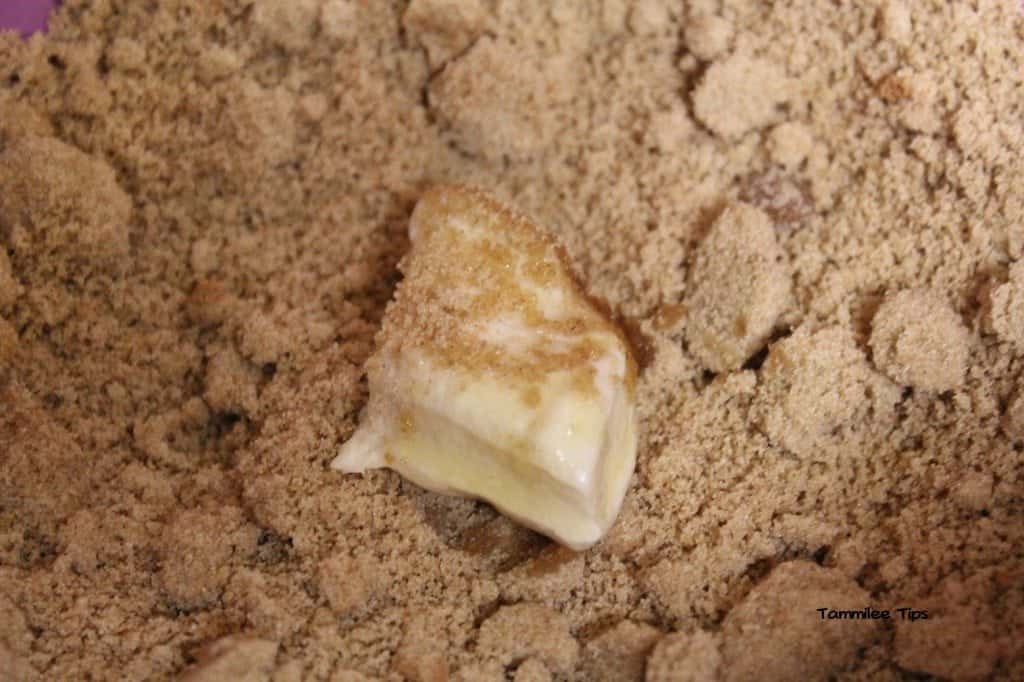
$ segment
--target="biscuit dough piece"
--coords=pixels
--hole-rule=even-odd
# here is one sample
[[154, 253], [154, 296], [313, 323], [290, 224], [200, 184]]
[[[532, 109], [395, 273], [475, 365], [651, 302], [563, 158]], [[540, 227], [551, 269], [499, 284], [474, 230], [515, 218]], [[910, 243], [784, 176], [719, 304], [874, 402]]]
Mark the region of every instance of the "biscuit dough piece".
[[401, 265], [405, 278], [386, 312], [376, 351], [367, 364], [370, 398], [358, 430], [331, 465], [347, 473], [388, 466], [430, 491], [483, 498], [510, 517], [575, 549], [588, 548], [602, 537], [616, 517], [634, 468], [637, 438], [634, 397], [635, 365], [621, 331], [594, 307], [570, 274], [556, 248], [535, 226], [478, 190], [444, 186], [429, 192], [418, 203], [410, 223], [411, 250]]

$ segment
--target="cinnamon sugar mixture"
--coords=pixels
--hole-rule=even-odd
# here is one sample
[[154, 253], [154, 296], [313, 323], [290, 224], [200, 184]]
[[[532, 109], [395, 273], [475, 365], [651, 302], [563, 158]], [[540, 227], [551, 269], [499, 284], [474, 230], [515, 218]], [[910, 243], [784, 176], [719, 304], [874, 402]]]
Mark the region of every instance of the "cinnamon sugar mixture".
[[[723, 1], [290, 0], [66, 0], [46, 36], [0, 35], [0, 680], [10, 680], [701, 680], [1024, 680], [1024, 26], [1017, 0]], [[638, 467], [619, 522], [597, 547], [578, 555], [514, 524], [482, 503], [427, 494], [386, 469], [349, 477], [327, 469], [367, 400], [364, 367], [408, 246], [407, 223], [417, 197], [437, 182], [470, 184], [492, 192], [556, 236], [588, 292], [606, 301], [644, 348], [637, 388], [641, 431]]]

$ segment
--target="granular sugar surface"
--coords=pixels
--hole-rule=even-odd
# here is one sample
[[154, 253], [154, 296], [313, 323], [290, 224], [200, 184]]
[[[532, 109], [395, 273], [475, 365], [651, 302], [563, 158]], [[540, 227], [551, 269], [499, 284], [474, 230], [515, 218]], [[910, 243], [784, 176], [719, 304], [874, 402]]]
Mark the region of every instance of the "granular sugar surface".
[[[66, 0], [46, 36], [0, 35], [0, 680], [389, 680], [795, 680], [1024, 680], [1024, 153], [1024, 26], [1017, 0], [579, 2], [270, 0]], [[644, 351], [637, 389], [642, 428], [637, 471], [618, 523], [597, 547], [577, 555], [511, 523], [482, 503], [428, 494], [385, 470], [346, 476], [327, 469], [367, 400], [364, 367], [408, 245], [407, 223], [418, 195], [438, 182], [481, 186], [549, 230], [564, 246], [575, 275], [628, 326]], [[891, 610], [890, 619], [828, 618], [830, 610]]]

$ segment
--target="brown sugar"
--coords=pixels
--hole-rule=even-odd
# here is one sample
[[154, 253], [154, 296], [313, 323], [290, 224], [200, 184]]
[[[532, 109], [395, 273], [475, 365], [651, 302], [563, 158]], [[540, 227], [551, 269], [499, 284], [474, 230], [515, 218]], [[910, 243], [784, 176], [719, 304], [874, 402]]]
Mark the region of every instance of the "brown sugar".
[[694, 112], [697, 118], [715, 134], [727, 138], [735, 138], [778, 121], [780, 106], [788, 100], [788, 84], [783, 71], [776, 65], [766, 60], [737, 54], [715, 62], [708, 69], [701, 83], [694, 92]]
[[164, 546], [158, 550], [160, 565], [159, 577], [169, 603], [176, 609], [189, 610], [203, 607], [220, 597], [229, 579], [232, 566], [243, 563], [256, 549], [258, 529], [245, 522], [239, 509], [225, 506], [213, 512], [190, 510], [181, 513], [168, 523]]
[[855, 618], [830, 618], [830, 614], [846, 611], [859, 612], [869, 600], [867, 593], [852, 580], [837, 571], [823, 568], [809, 562], [794, 561], [779, 565], [734, 608], [723, 621], [721, 634], [724, 680], [770, 679], [824, 680], [851, 663], [859, 649], [870, 642], [882, 625], [878, 620]]
[[936, 587], [913, 611], [897, 621], [893, 645], [897, 659], [905, 669], [953, 680], [982, 680], [991, 678], [1000, 660], [1011, 650], [1020, 646], [1013, 633], [1004, 633], [999, 626], [1000, 613], [986, 604], [972, 607], [972, 593], [992, 591], [999, 579], [990, 573], [983, 572], [965, 579], [953, 575], [946, 577]]
[[970, 348], [968, 332], [958, 316], [941, 297], [930, 291], [917, 289], [902, 291], [886, 297], [874, 316], [870, 341], [874, 363], [895, 382], [924, 390], [937, 391], [951, 390], [962, 383], [967, 366]]
[[687, 49], [701, 60], [712, 60], [728, 49], [733, 37], [733, 28], [731, 23], [726, 19], [720, 16], [709, 14], [702, 14], [691, 18], [685, 26], [684, 35]]
[[711, 682], [720, 679], [721, 657], [718, 638], [714, 634], [701, 630], [691, 633], [678, 632], [666, 635], [657, 643], [646, 663], [645, 682]]
[[[44, 36], [0, 35], [0, 680], [265, 678], [277, 682], [430, 679], [582, 682], [617, 665], [652, 682], [679, 679], [1024, 680], [1024, 464], [1024, 39], [1024, 15], [1017, 0], [832, 2], [498, 2], [303, 0], [297, 2], [64, 0]], [[412, 207], [438, 183], [478, 186], [552, 232], [577, 277], [633, 329], [650, 353], [635, 381], [640, 435], [637, 468], [619, 520], [596, 547], [570, 557], [480, 502], [431, 495], [386, 470], [346, 477], [327, 469], [367, 401], [366, 367], [386, 307], [401, 286]], [[928, 620], [820, 620], [821, 608], [928, 610]], [[704, 333], [725, 343], [726, 357], [692, 341]], [[759, 322], [740, 333], [728, 325], [740, 312]], [[763, 217], [724, 222], [739, 209]]]
[[481, 625], [478, 646], [482, 654], [494, 656], [502, 666], [529, 657], [535, 657], [550, 669], [564, 674], [572, 669], [578, 657], [578, 645], [570, 633], [566, 619], [558, 612], [538, 604], [523, 603], [515, 605], [502, 607]]
[[17, 138], [7, 144], [0, 157], [0, 183], [4, 188], [0, 209], [5, 241], [16, 260], [39, 259], [34, 269], [55, 271], [58, 276], [66, 277], [75, 272], [75, 268], [61, 265], [74, 258], [104, 264], [126, 254], [128, 249], [128, 222], [131, 211], [131, 200], [117, 184], [113, 168], [54, 138], [26, 136]]
[[647, 624], [624, 620], [591, 640], [582, 650], [580, 669], [585, 677], [596, 682], [629, 681], [643, 682], [649, 654], [663, 634], [657, 629]]
[[417, 42], [426, 50], [428, 61], [432, 69], [437, 69], [470, 46], [482, 30], [486, 14], [483, 3], [478, 0], [455, 2], [451, 0], [413, 0], [402, 17], [403, 26], [410, 37]]
[[990, 319], [989, 324], [1001, 340], [1012, 345], [1019, 351], [1024, 350], [1024, 261], [1018, 261], [1011, 267], [1007, 281], [999, 285], [992, 290], [989, 312]]
[[687, 299], [686, 336], [690, 351], [709, 369], [717, 372], [737, 369], [766, 342], [780, 315], [789, 304], [791, 286], [784, 253], [778, 245], [771, 222], [766, 214], [748, 205], [739, 204], [726, 209], [713, 225], [709, 234], [698, 248], [690, 271], [689, 294]]
[[198, 655], [199, 662], [181, 677], [183, 682], [214, 682], [220, 680], [258, 681], [268, 679], [273, 670], [278, 648], [277, 642], [252, 638], [229, 636], [213, 643]]
[[441, 73], [431, 80], [428, 92], [431, 107], [439, 118], [450, 126], [453, 142], [467, 153], [488, 160], [512, 159], [523, 160], [537, 156], [549, 144], [555, 132], [555, 123], [550, 109], [556, 96], [563, 96], [561, 84], [555, 82], [545, 83], [515, 63], [516, 47], [508, 42], [485, 36], [472, 45], [461, 58], [448, 64]]
[[898, 397], [895, 386], [873, 370], [848, 333], [837, 326], [812, 333], [801, 327], [791, 336], [773, 345], [763, 366], [762, 381], [755, 410], [756, 418], [773, 441], [797, 454], [812, 456], [815, 449], [833, 440], [837, 431], [863, 420], [872, 412], [877, 419], [890, 410]]

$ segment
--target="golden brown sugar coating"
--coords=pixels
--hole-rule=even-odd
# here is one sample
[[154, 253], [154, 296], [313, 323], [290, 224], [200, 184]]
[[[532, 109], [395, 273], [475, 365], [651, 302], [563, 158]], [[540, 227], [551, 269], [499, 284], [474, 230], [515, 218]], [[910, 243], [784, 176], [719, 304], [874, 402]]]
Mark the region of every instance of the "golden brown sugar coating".
[[[420, 199], [409, 226], [414, 248], [400, 266], [404, 276], [381, 332], [380, 356], [398, 357], [406, 348], [424, 352], [444, 366], [457, 366], [471, 373], [485, 371], [524, 387], [524, 402], [535, 400], [530, 386], [551, 372], [568, 370], [574, 373], [573, 385], [583, 391], [596, 391], [593, 361], [607, 344], [625, 342], [620, 330], [582, 297], [582, 292], [554, 243], [530, 221], [478, 189], [454, 186], [433, 188]], [[519, 323], [536, 335], [529, 345], [512, 354], [500, 330]], [[558, 302], [569, 301], [565, 311], [553, 316], [547, 312], [549, 292], [556, 292]], [[631, 359], [627, 364], [628, 384], [632, 385], [635, 368]], [[488, 325], [496, 325], [500, 332], [485, 336]]]

